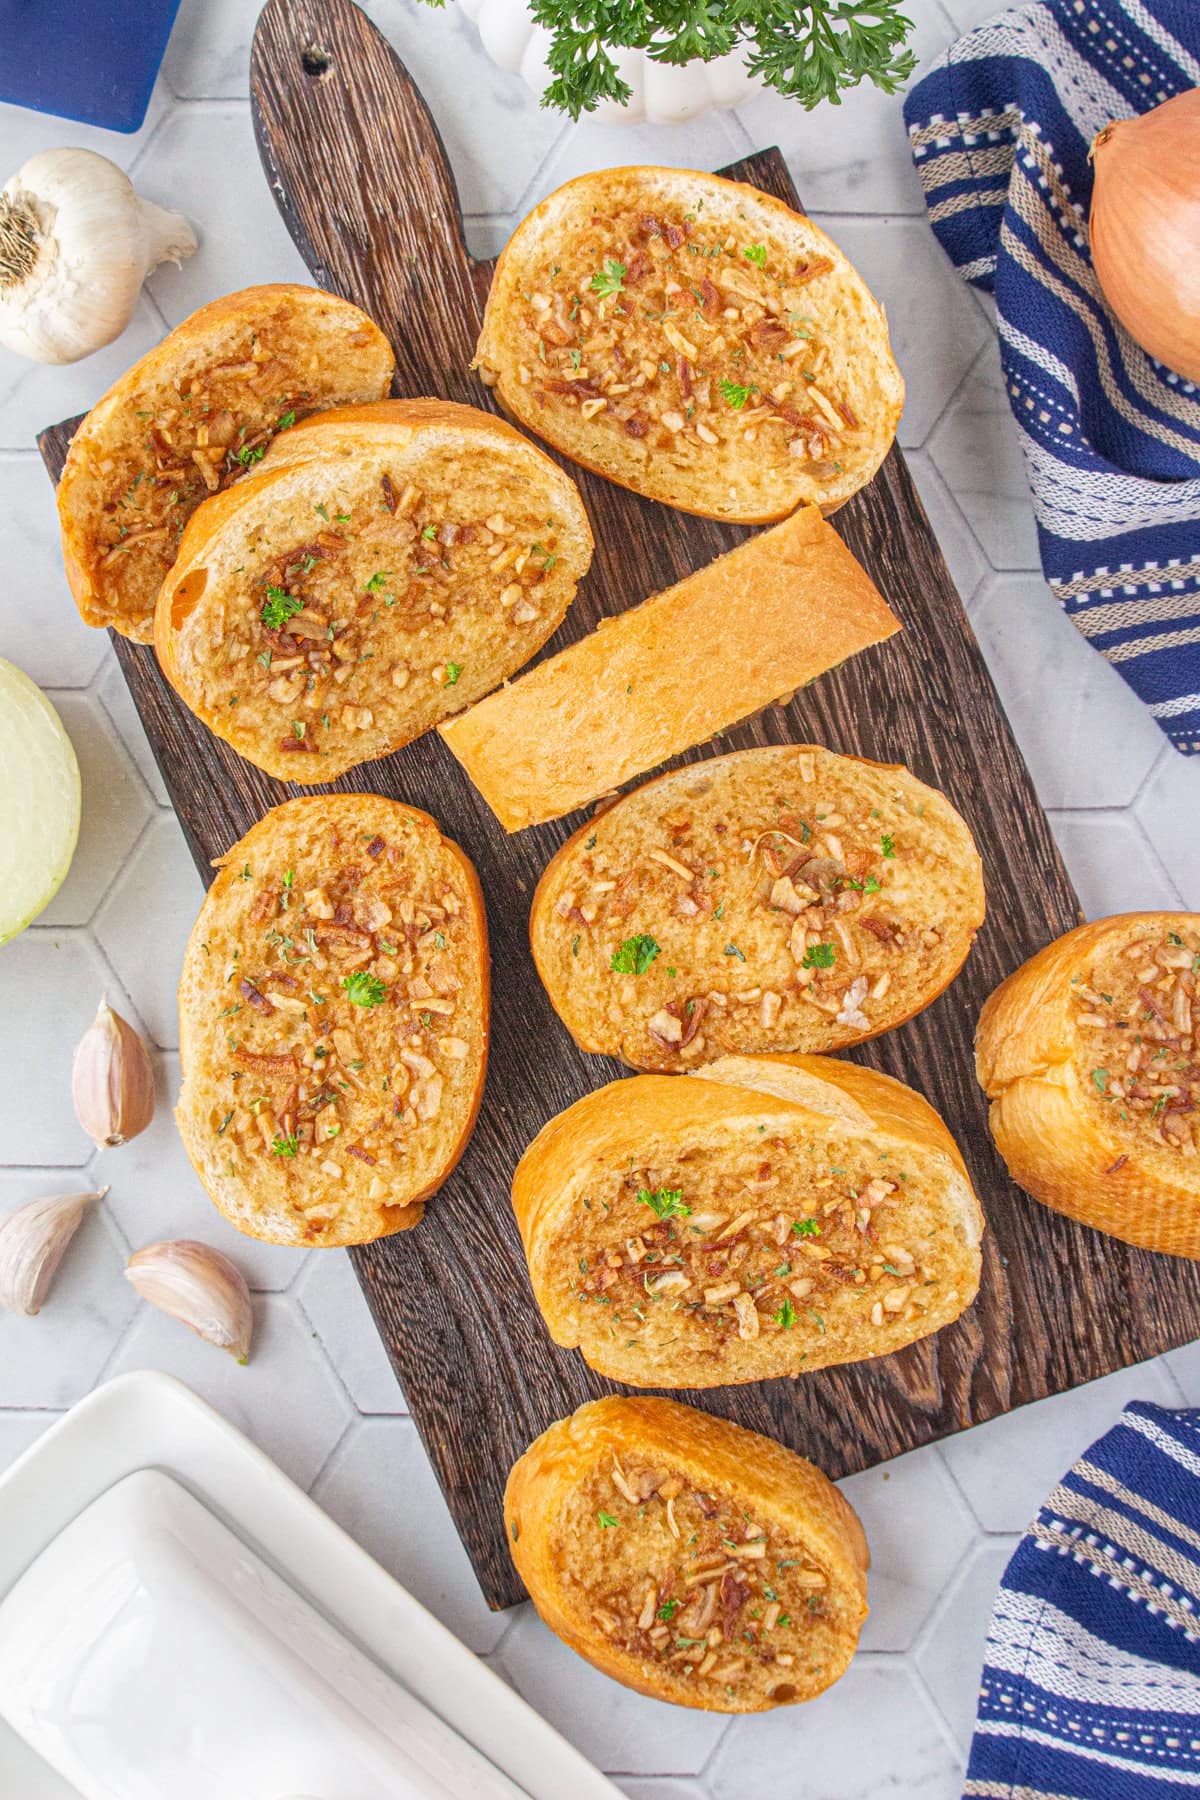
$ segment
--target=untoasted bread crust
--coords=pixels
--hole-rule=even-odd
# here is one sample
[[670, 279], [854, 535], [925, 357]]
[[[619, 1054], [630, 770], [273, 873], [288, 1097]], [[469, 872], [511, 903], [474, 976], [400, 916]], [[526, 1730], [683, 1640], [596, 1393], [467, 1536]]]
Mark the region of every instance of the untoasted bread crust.
[[[549, 863], [534, 894], [529, 930], [535, 963], [556, 1010], [581, 1048], [648, 1070], [677, 1071], [729, 1054], [835, 1050], [891, 1030], [930, 1004], [960, 971], [985, 913], [981, 862], [966, 824], [943, 795], [903, 769], [801, 743], [732, 753], [658, 776], [580, 827]], [[641, 973], [613, 971], [623, 946], [645, 938], [654, 946], [653, 959]]]
[[[866, 1616], [867, 1545], [860, 1522], [841, 1494], [815, 1466], [767, 1438], [674, 1401], [626, 1395], [589, 1402], [542, 1434], [513, 1466], [505, 1492], [506, 1535], [514, 1562], [543, 1620], [567, 1645], [604, 1673], [641, 1693], [682, 1705], [725, 1712], [754, 1712], [813, 1698], [845, 1672]], [[752, 1531], [765, 1533], [767, 1554], [743, 1560], [736, 1588], [721, 1575], [713, 1584], [727, 1622], [718, 1656], [680, 1659], [676, 1645], [692, 1605], [704, 1609], [704, 1584], [682, 1585], [706, 1548], [696, 1538], [734, 1530], [739, 1542]], [[644, 1502], [630, 1488], [630, 1477], [648, 1489]], [[648, 1627], [636, 1627], [641, 1608], [652, 1613]]]
[[762, 709], [860, 650], [894, 635], [901, 627], [863, 569], [815, 508], [807, 508], [640, 605], [602, 622], [597, 630], [441, 727], [442, 735], [505, 828], [510, 832], [568, 813]]
[[[298, 284], [266, 284], [218, 298], [189, 316], [119, 379], [88, 413], [72, 440], [57, 495], [68, 582], [85, 623], [112, 628], [136, 641], [151, 642], [155, 597], [174, 556], [179, 532], [209, 489], [191, 452], [202, 426], [207, 443], [226, 410], [225, 401], [245, 397], [230, 419], [228, 452], [214, 467], [213, 479], [227, 484], [242, 477], [239, 453], [252, 465], [282, 418], [308, 410], [386, 395], [394, 368], [390, 345], [368, 316], [336, 295]], [[238, 357], [271, 348], [260, 383], [229, 370]], [[139, 547], [142, 532], [161, 527], [161, 535]], [[295, 339], [304, 346], [303, 355], [282, 353]]]
[[[1081, 926], [1047, 946], [1006, 979], [987, 1000], [980, 1016], [976, 1041], [976, 1073], [991, 1102], [988, 1123], [1013, 1180], [1045, 1205], [1136, 1246], [1200, 1260], [1200, 1159], [1184, 1147], [1200, 1142], [1191, 1125], [1200, 1084], [1195, 1075], [1200, 1014], [1194, 997], [1181, 1006], [1175, 987], [1185, 990], [1200, 952], [1200, 914], [1155, 912], [1117, 915]], [[1142, 992], [1152, 995], [1158, 1013], [1143, 1002]], [[1159, 969], [1156, 958], [1165, 952], [1171, 962]]]
[[842, 252], [810, 220], [755, 188], [705, 173], [648, 166], [611, 169], [581, 176], [553, 192], [520, 224], [497, 262], [474, 363], [508, 412], [578, 462], [613, 481], [683, 510], [741, 522], [771, 522], [807, 501], [832, 511], [870, 479], [891, 445], [905, 392], [889, 347], [885, 314]]
[[888, 1353], [947, 1325], [971, 1303], [978, 1288], [983, 1218], [959, 1151], [939, 1116], [923, 1097], [887, 1076], [833, 1059], [799, 1056], [730, 1058], [690, 1077], [636, 1076], [592, 1092], [550, 1122], [530, 1145], [514, 1174], [513, 1201], [536, 1297], [554, 1342], [581, 1350], [592, 1367], [613, 1379], [644, 1387], [711, 1387], [787, 1375]]
[[374, 795], [338, 794], [292, 800], [272, 810], [224, 857], [189, 938], [179, 988], [182, 1088], [175, 1116], [188, 1157], [212, 1201], [240, 1231], [277, 1243], [330, 1246], [367, 1242], [414, 1226], [467, 1145], [482, 1096], [488, 1037], [488, 948], [482, 895], [473, 865], [428, 814]]
[[[469, 407], [443, 401], [385, 401], [322, 413], [282, 434], [254, 474], [200, 506], [189, 524], [156, 608], [155, 643], [161, 666], [186, 705], [241, 754], [273, 775], [308, 786], [331, 781], [352, 766], [390, 753], [512, 674], [558, 626], [590, 561], [593, 538], [576, 488], [555, 463], [505, 422]], [[298, 608], [304, 608], [272, 628], [272, 605]]]

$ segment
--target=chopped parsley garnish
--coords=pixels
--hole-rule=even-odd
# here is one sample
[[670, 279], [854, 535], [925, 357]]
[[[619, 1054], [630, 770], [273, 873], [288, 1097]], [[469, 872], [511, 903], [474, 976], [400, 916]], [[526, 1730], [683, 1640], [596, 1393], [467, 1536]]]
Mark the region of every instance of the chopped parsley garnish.
[[613, 972], [643, 975], [661, 952], [661, 947], [650, 934], [639, 934], [625, 939], [612, 957], [610, 966]]
[[432, 524], [428, 524], [423, 529], [421, 535], [423, 540], [428, 541], [435, 541], [437, 536], [437, 527]]
[[262, 446], [254, 447], [244, 446], [235, 453], [235, 460], [244, 469], [249, 469], [264, 457], [266, 448]]
[[294, 1157], [298, 1154], [299, 1146], [299, 1137], [295, 1134], [276, 1134], [272, 1144], [272, 1154], [283, 1157]]
[[884, 858], [890, 859], [895, 858], [896, 854], [894, 839], [892, 834], [884, 833], [881, 838], [881, 851]]
[[277, 430], [285, 430], [291, 427], [295, 423], [296, 415], [294, 410], [289, 410], [280, 416], [277, 422]]
[[346, 993], [352, 1004], [363, 1008], [373, 1007], [382, 1003], [386, 997], [387, 990], [384, 983], [380, 978], [362, 970], [358, 970], [343, 978], [340, 985]]
[[745, 405], [753, 389], [751, 386], [739, 385], [727, 379], [721, 379], [718, 384], [720, 393], [728, 405], [735, 410], [741, 410]]
[[773, 1315], [775, 1322], [779, 1324], [782, 1329], [789, 1330], [794, 1326], [797, 1321], [798, 1316], [790, 1300], [785, 1298], [779, 1310]]
[[285, 590], [268, 584], [266, 588], [267, 599], [261, 610], [262, 621], [272, 629], [282, 629], [291, 619], [304, 610], [304, 602], [290, 594]]
[[649, 1207], [661, 1221], [673, 1217], [691, 1216], [692, 1208], [682, 1202], [682, 1190], [662, 1188], [654, 1190], [643, 1188], [638, 1191], [638, 1202]]
[[757, 265], [760, 269], [766, 266], [767, 251], [765, 245], [759, 244], [747, 246], [743, 251], [743, 256]]
[[391, 577], [390, 572], [380, 571], [370, 577], [366, 584], [365, 592], [379, 592]]
[[619, 261], [610, 258], [605, 260], [602, 271], [592, 276], [589, 286], [591, 290], [602, 298], [610, 297], [624, 291], [624, 278], [627, 272], [626, 265]]
[[821, 1228], [814, 1215], [793, 1222], [791, 1229], [794, 1234], [802, 1237], [817, 1236], [821, 1235]]
[[807, 947], [802, 962], [802, 968], [829, 968], [833, 966], [836, 959], [836, 951], [833, 943], [823, 942]]
[[603, 1510], [598, 1510], [597, 1517], [600, 1525], [602, 1529], [612, 1528], [618, 1526], [618, 1520], [610, 1514]]
[[444, 686], [455, 686], [462, 672], [463, 665], [452, 661], [446, 664]]
[[1107, 1093], [1108, 1069], [1098, 1068], [1092, 1071], [1092, 1080], [1099, 1093], [1103, 1095]]
[[680, 1604], [679, 1600], [671, 1599], [664, 1602], [658, 1609], [657, 1616], [661, 1621], [670, 1623]]

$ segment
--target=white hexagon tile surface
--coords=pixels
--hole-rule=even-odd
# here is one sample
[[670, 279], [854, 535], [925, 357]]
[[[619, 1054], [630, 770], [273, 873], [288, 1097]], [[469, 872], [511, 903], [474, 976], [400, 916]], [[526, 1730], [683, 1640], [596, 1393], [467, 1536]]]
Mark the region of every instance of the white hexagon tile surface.
[[[0, 1118], [0, 1211], [32, 1195], [112, 1184], [79, 1233], [41, 1319], [0, 1318], [0, 1467], [103, 1376], [140, 1365], [169, 1368], [217, 1404], [548, 1718], [614, 1775], [630, 1800], [875, 1800], [950, 1800], [960, 1792], [978, 1663], [995, 1582], [1020, 1529], [1065, 1465], [1135, 1395], [1175, 1403], [1200, 1400], [1200, 1345], [1024, 1411], [846, 1482], [875, 1548], [872, 1606], [861, 1658], [843, 1682], [807, 1710], [731, 1722], [664, 1707], [621, 1690], [560, 1647], [528, 1609], [500, 1618], [486, 1612], [346, 1259], [250, 1243], [215, 1217], [190, 1171], [169, 1117], [178, 1078], [174, 977], [201, 888], [109, 646], [77, 621], [58, 562], [52, 496], [32, 446], [36, 428], [80, 410], [190, 308], [236, 285], [306, 275], [260, 176], [245, 93], [252, 0], [187, 0], [144, 129], [128, 139], [0, 106], [0, 174], [51, 143], [89, 144], [132, 168], [144, 193], [188, 212], [203, 242], [194, 260], [156, 273], [123, 339], [75, 369], [37, 369], [0, 351], [0, 471], [9, 501], [0, 514], [0, 649], [54, 693], [80, 756], [85, 798], [83, 835], [72, 876], [39, 924], [0, 952], [0, 1002], [11, 1036]], [[886, 300], [909, 394], [901, 432], [917, 480], [1089, 915], [1140, 906], [1200, 905], [1200, 766], [1174, 754], [1116, 675], [1073, 633], [1042, 584], [1022, 459], [1008, 413], [988, 311], [962, 290], [926, 227], [896, 102], [867, 89], [811, 117], [770, 96], [678, 128], [605, 129], [543, 112], [521, 82], [493, 67], [457, 6], [435, 11], [414, 0], [369, 0], [368, 10], [407, 60], [430, 104], [456, 170], [472, 249], [494, 252], [517, 214], [565, 178], [612, 161], [718, 165], [757, 146], [780, 142], [804, 196]], [[162, 1235], [203, 1235], [239, 1258], [255, 1291], [260, 1340], [245, 1370], [139, 1303], [120, 1275], [126, 1251]], [[161, 1107], [153, 1128], [126, 1150], [94, 1153], [69, 1104], [69, 1059], [102, 989], [148, 1033], [157, 1057]], [[910, 0], [922, 57], [994, 10], [990, 0]]]

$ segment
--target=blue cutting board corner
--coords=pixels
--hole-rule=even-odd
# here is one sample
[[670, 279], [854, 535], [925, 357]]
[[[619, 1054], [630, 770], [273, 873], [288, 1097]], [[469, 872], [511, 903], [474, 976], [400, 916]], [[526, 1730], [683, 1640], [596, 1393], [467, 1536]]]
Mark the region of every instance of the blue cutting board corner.
[[181, 0], [0, 0], [0, 100], [49, 114], [131, 134], [141, 126]]

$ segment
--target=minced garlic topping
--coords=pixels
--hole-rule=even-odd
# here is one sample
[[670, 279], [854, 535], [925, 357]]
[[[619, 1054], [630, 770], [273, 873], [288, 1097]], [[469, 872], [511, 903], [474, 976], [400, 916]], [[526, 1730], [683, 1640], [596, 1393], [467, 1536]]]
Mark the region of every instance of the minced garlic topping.
[[519, 302], [519, 377], [536, 399], [570, 407], [597, 429], [645, 450], [701, 462], [724, 446], [753, 446], [760, 460], [800, 459], [818, 477], [840, 471], [839, 455], [862, 431], [843, 378], [836, 374], [822, 319], [822, 284], [835, 267], [827, 256], [797, 261], [744, 230], [706, 220], [701, 199], [693, 211], [664, 206], [656, 213], [628, 209], [600, 212], [572, 227], [570, 249], [557, 261], [549, 253]]
[[1143, 933], [1123, 948], [1101, 948], [1086, 979], [1077, 979], [1072, 988], [1074, 1020], [1082, 1040], [1083, 1086], [1108, 1128], [1156, 1149], [1192, 1158], [1200, 1151], [1200, 931], [1180, 919], [1177, 928]]

